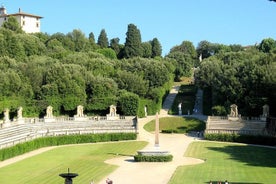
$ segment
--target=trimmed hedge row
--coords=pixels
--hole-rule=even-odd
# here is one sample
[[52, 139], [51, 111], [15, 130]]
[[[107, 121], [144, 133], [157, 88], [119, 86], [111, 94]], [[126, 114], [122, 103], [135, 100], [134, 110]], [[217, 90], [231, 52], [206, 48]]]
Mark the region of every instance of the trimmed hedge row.
[[139, 155], [140, 154], [134, 156], [134, 160], [137, 162], [168, 162], [172, 161], [173, 157], [172, 155], [163, 155], [153, 156]]
[[214, 134], [208, 133], [204, 135], [204, 138], [207, 140], [215, 141], [230, 142], [234, 142], [250, 144], [256, 144], [263, 145], [276, 146], [276, 137], [267, 136], [257, 135], [252, 135], [234, 134]]
[[0, 159], [1, 161], [23, 154], [43, 147], [54, 146], [70, 144], [90, 143], [103, 142], [113, 141], [126, 140], [136, 140], [137, 136], [135, 133], [107, 133], [105, 134], [94, 134], [72, 135], [66, 135], [50, 137], [44, 137], [23, 143], [18, 144], [12, 147], [6, 148], [0, 150]]

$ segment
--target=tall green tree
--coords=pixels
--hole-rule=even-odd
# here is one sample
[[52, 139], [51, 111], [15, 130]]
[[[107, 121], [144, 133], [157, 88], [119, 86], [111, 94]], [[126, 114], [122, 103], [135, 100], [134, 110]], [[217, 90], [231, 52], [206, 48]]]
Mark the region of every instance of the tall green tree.
[[152, 49], [152, 56], [151, 56], [152, 58], [161, 56], [162, 52], [162, 48], [161, 44], [157, 38], [155, 38], [151, 41]]
[[143, 55], [142, 42], [140, 31], [134, 24], [129, 24], [128, 27], [126, 35], [125, 50], [125, 58], [129, 58], [141, 56]]
[[99, 35], [97, 44], [102, 48], [107, 48], [108, 47], [109, 43], [106, 31], [104, 30], [106, 29], [102, 29]]

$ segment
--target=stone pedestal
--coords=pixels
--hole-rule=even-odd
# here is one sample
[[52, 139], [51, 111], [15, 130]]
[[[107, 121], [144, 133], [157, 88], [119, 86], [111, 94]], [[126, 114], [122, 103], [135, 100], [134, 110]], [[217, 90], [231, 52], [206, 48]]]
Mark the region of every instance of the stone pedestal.
[[120, 118], [120, 116], [118, 115], [113, 116], [108, 114], [107, 116], [106, 114], [107, 120], [119, 120]]
[[265, 116], [260, 116], [260, 120], [263, 121], [267, 121], [267, 117]]
[[55, 122], [57, 120], [53, 117], [44, 117], [44, 122], [46, 123]]
[[24, 124], [25, 123], [25, 119], [23, 118], [18, 118], [17, 121], [18, 124]]
[[81, 117], [76, 115], [74, 117], [74, 121], [87, 121], [88, 119], [88, 117], [84, 116]]
[[228, 120], [231, 121], [239, 121], [240, 119], [240, 117], [238, 117], [228, 116]]

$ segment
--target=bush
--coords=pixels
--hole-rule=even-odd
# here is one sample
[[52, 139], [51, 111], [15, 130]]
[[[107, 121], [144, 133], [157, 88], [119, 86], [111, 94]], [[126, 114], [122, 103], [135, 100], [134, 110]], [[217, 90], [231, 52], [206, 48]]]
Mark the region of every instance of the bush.
[[54, 146], [70, 144], [90, 143], [101, 142], [113, 141], [126, 140], [135, 140], [138, 136], [134, 133], [111, 133], [109, 134], [95, 134], [73, 135], [65, 135], [53, 137], [46, 137], [40, 138], [30, 141], [24, 143], [18, 144], [12, 147], [6, 148], [0, 150], [0, 161], [2, 161], [34, 150], [44, 147], [50, 146]]
[[141, 155], [139, 154], [134, 156], [134, 160], [137, 162], [168, 162], [172, 161], [173, 157], [172, 155], [159, 155], [153, 156]]
[[224, 106], [218, 106], [220, 105], [216, 106], [213, 106], [212, 109], [212, 114], [216, 116], [226, 116], [227, 114], [226, 110]]
[[205, 134], [204, 137], [207, 140], [215, 141], [230, 142], [234, 142], [250, 144], [255, 144], [264, 145], [275, 146], [276, 144], [276, 137], [267, 136], [259, 135], [253, 135], [235, 134], [229, 134], [223, 133], [225, 134], [219, 134], [211, 133], [209, 134]]

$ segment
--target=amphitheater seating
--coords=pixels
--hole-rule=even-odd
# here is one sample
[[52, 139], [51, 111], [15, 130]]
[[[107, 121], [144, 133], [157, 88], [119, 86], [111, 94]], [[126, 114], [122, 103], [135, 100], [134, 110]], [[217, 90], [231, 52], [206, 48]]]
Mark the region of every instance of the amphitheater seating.
[[55, 122], [49, 122], [45, 123], [42, 119], [26, 119], [25, 123], [21, 124], [11, 123], [11, 125], [7, 127], [0, 128], [0, 149], [7, 147], [12, 146], [18, 143], [24, 142], [30, 140], [40, 137], [49, 136], [66, 135], [73, 134], [106, 133], [123, 133], [130, 132], [137, 133], [137, 123], [136, 118], [132, 117], [124, 117], [117, 120], [108, 120], [104, 117], [100, 117], [96, 119], [90, 118], [86, 121], [75, 121], [72, 119], [66, 118], [68, 119], [60, 119]]
[[244, 120], [242, 119], [238, 121], [230, 121], [226, 118], [228, 117], [217, 117], [211, 116], [213, 117], [208, 117], [206, 128], [206, 131], [204, 132], [213, 133], [231, 133], [250, 134], [264, 134], [265, 132], [266, 122], [255, 120]]

